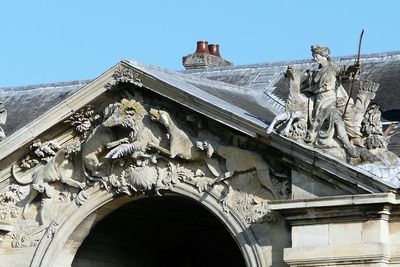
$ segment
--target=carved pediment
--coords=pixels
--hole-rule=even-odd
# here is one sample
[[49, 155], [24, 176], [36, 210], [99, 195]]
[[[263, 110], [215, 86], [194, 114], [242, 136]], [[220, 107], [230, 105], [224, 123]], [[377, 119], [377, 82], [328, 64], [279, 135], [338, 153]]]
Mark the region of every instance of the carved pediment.
[[[221, 99], [216, 100], [211, 96], [201, 98], [177, 87], [182, 81], [167, 85], [160, 78], [145, 72], [139, 65], [136, 69], [122, 62], [71, 97], [41, 118], [26, 127], [25, 132], [19, 132], [0, 145], [0, 155], [2, 170], [0, 194], [0, 227], [7, 233], [0, 242], [3, 247], [34, 247], [45, 234], [49, 239], [53, 236], [61, 222], [56, 220], [68, 208], [81, 206], [91, 199], [94, 191], [107, 192], [116, 198], [123, 195], [134, 197], [177, 192], [182, 185], [206, 197], [211, 196], [217, 199], [225, 212], [236, 214], [245, 225], [273, 222], [276, 218], [268, 208], [268, 201], [291, 198], [292, 168], [300, 168], [304, 162], [310, 163], [308, 158], [299, 163], [294, 162], [287, 155], [294, 155], [295, 146], [276, 136], [267, 141], [259, 136], [265, 133], [265, 124], [238, 108], [224, 109], [218, 104], [229, 105]], [[319, 177], [314, 168], [305, 172]], [[346, 172], [341, 169], [339, 174], [332, 174], [338, 176]], [[321, 168], [330, 169], [325, 165], [321, 164]], [[352, 187], [358, 188], [357, 180]], [[383, 186], [377, 190], [387, 190]], [[304, 159], [309, 151], [305, 151]]]
[[[142, 195], [161, 195], [172, 192], [182, 184], [205, 196], [209, 195], [218, 199], [223, 210], [227, 213], [234, 213], [239, 215], [244, 224], [272, 222], [276, 219], [268, 210], [268, 200], [289, 198], [291, 194], [290, 174], [285, 165], [272, 161], [271, 153], [274, 149], [260, 143], [256, 140], [203, 115], [171, 101], [137, 84], [141, 78], [129, 70], [118, 68], [117, 72], [125, 75], [114, 75], [116, 82], [107, 82], [108, 93], [82, 107], [27, 144], [26, 148], [22, 148], [15, 153], [17, 157], [10, 167], [3, 170], [10, 170], [6, 176], [12, 181], [16, 181], [1, 189], [0, 228], [9, 233], [2, 237], [0, 247], [34, 247], [45, 234], [51, 239], [60, 223], [55, 219], [69, 207], [83, 205], [91, 196], [93, 190], [102, 190], [117, 196], [125, 195], [136, 197]], [[125, 77], [133, 77], [134, 83]]]

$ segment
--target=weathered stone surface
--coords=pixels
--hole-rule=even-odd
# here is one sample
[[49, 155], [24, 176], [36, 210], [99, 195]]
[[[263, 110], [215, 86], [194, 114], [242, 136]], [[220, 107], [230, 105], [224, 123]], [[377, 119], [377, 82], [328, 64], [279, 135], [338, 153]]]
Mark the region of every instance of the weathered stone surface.
[[296, 171], [292, 171], [292, 199], [306, 199], [319, 197], [339, 195], [345, 195], [347, 192], [338, 188], [333, 187], [330, 183], [326, 183], [321, 179], [310, 177], [307, 175]]
[[[0, 247], [6, 251], [22, 253], [18, 260], [4, 255], [4, 262], [26, 266], [70, 266], [79, 247], [95, 225], [111, 212], [128, 202], [159, 195], [161, 201], [170, 195], [189, 198], [202, 205], [221, 222], [234, 239], [247, 266], [333, 266], [337, 265], [360, 266], [383, 266], [399, 263], [397, 228], [399, 204], [395, 193], [399, 184], [373, 175], [332, 156], [320, 149], [274, 134], [267, 136], [265, 129], [270, 113], [269, 108], [259, 109], [244, 102], [239, 104], [225, 92], [242, 91], [222, 83], [207, 81], [133, 62], [122, 62], [75, 94], [65, 100], [57, 107], [0, 144]], [[372, 108], [358, 132], [381, 136], [376, 109]], [[90, 257], [80, 257], [81, 264], [100, 265], [110, 258], [105, 252], [107, 246], [99, 244], [103, 252], [90, 251]], [[288, 113], [294, 122], [299, 91], [291, 96], [293, 109]], [[180, 212], [187, 225], [202, 219], [184, 212]], [[295, 69], [289, 69], [287, 75], [292, 77], [292, 89], [299, 89]], [[375, 136], [368, 141], [369, 149], [377, 149], [381, 139]], [[366, 101], [352, 107], [364, 110]], [[127, 216], [127, 228], [134, 218]], [[363, 89], [374, 89], [372, 83]], [[171, 211], [161, 210], [160, 215]], [[360, 116], [350, 122], [360, 121]]]
[[[17, 210], [3, 210], [7, 225], [0, 247], [9, 248], [27, 247], [35, 249], [35, 253], [25, 259], [32, 266], [62, 266], [72, 262], [75, 252], [96, 221], [101, 218], [100, 214], [93, 215], [93, 210], [125, 194], [135, 199], [144, 196], [177, 193], [195, 198], [202, 203], [207, 203], [214, 213], [235, 233], [242, 233], [236, 239], [245, 255], [247, 264], [251, 266], [268, 266], [272, 263], [282, 265], [282, 249], [288, 245], [290, 238], [282, 223], [266, 232], [259, 230], [280, 220], [268, 210], [268, 202], [272, 199], [290, 198], [291, 187], [290, 172], [285, 171], [283, 163], [269, 163], [268, 147], [256, 141], [182, 106], [178, 106], [151, 92], [141, 89], [138, 83], [147, 81], [122, 64], [116, 71], [125, 75], [110, 75], [116, 80], [99, 79], [102, 90], [108, 90], [108, 96], [103, 96], [97, 92], [99, 99], [85, 105], [69, 116], [57, 121], [54, 127], [47, 128], [52, 135], [38, 135], [28, 143], [29, 150], [18, 151], [10, 166], [2, 162], [16, 186], [3, 188], [1, 202]], [[68, 106], [78, 104], [69, 99], [66, 107], [60, 107], [61, 112]], [[280, 233], [284, 240], [270, 232]], [[82, 98], [75, 98], [81, 104]], [[101, 264], [94, 261], [89, 264]]]
[[305, 226], [296, 226], [292, 228], [292, 247], [296, 248], [297, 247], [320, 246], [325, 246], [329, 244], [329, 224], [320, 224], [322, 225], [312, 226], [307, 225]]
[[[381, 194], [380, 196], [376, 195], [345, 196], [337, 197], [325, 197], [303, 201], [297, 200], [285, 204], [277, 202], [269, 204], [272, 210], [281, 212], [288, 223], [292, 225], [292, 248], [286, 248], [284, 256], [286, 262], [291, 266], [334, 266], [338, 265], [357, 266], [390, 266], [390, 263], [396, 264], [398, 257], [397, 249], [398, 245], [397, 235], [397, 216], [393, 216], [393, 221], [389, 223], [390, 210], [397, 215], [398, 201], [393, 194]], [[319, 240], [316, 236], [320, 236]]]
[[330, 59], [330, 49], [324, 46], [317, 45], [311, 47], [313, 57], [319, 68], [302, 73], [289, 65], [285, 74], [289, 81], [289, 95], [286, 101], [285, 112], [277, 115], [268, 128], [266, 133], [271, 134], [274, 129], [281, 135], [300, 142], [304, 142], [340, 159], [348, 161], [356, 165], [363, 162], [369, 162], [374, 163], [375, 169], [385, 169], [387, 165], [398, 166], [399, 162], [396, 156], [387, 149], [386, 141], [383, 136], [380, 110], [376, 104], [369, 105], [374, 98], [380, 85], [369, 80], [362, 81], [355, 101], [347, 94], [342, 84], [359, 78], [359, 65], [346, 68], [340, 67]]
[[355, 223], [330, 224], [328, 226], [328, 244], [331, 245], [349, 244], [354, 243], [361, 243], [363, 234], [362, 233], [362, 223], [357, 222]]

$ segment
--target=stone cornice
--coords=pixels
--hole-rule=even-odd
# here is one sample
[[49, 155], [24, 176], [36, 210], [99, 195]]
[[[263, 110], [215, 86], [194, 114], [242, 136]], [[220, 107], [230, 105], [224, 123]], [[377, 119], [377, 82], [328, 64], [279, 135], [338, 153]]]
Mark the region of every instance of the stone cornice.
[[392, 208], [398, 206], [400, 202], [393, 193], [381, 193], [379, 194], [373, 194], [353, 195], [329, 197], [323, 197], [312, 199], [301, 199], [297, 200], [273, 201], [269, 202], [269, 208], [273, 211], [279, 212], [290, 225], [305, 225], [329, 223], [335, 222], [360, 221], [364, 221], [367, 219], [384, 219], [388, 220], [391, 212]]
[[307, 145], [296, 142], [276, 134], [271, 134], [270, 137], [269, 144], [289, 156], [285, 160], [295, 168], [296, 168], [327, 180], [340, 181], [343, 183], [347, 183], [360, 188], [368, 192], [374, 193], [387, 192], [397, 192], [397, 187], [396, 186], [359, 168], [320, 151]]
[[[285, 249], [285, 254], [284, 258], [285, 262], [291, 266], [328, 266], [335, 264], [335, 265], [360, 266], [365, 264], [375, 264], [386, 263], [390, 261], [390, 246], [383, 243], [365, 243], [363, 244], [346, 244], [326, 246], [308, 247]], [[369, 266], [371, 265], [364, 265]]]

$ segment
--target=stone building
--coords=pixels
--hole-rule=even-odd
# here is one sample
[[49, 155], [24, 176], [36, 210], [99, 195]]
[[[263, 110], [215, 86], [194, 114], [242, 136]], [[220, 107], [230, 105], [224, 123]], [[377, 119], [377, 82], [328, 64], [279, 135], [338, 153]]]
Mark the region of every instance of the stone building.
[[[400, 206], [397, 197], [400, 170], [397, 128], [398, 117], [400, 56], [400, 52], [365, 55], [361, 57], [360, 65], [354, 65], [354, 57], [330, 58], [329, 48], [313, 45], [312, 53], [317, 65], [310, 60], [237, 66], [219, 56], [218, 47], [200, 42], [195, 53], [182, 58], [186, 71], [172, 71], [132, 61], [121, 61], [94, 80], [0, 89], [0, 123], [3, 139], [0, 143], [0, 266], [299, 266], [400, 266]], [[349, 87], [353, 87], [353, 99], [347, 99]]]

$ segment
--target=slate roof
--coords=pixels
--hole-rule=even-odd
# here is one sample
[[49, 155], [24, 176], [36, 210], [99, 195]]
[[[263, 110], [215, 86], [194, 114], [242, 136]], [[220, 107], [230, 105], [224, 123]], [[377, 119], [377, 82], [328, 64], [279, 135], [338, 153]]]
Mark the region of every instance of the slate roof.
[[[176, 72], [133, 61], [127, 61], [127, 63], [178, 88], [184, 88], [189, 93], [211, 100], [211, 97], [219, 105], [225, 105], [227, 109], [238, 109], [242, 115], [267, 125], [276, 115], [284, 111], [284, 106], [288, 93], [288, 85], [283, 75], [288, 65], [303, 69], [309, 69], [313, 67], [311, 60], [291, 61], [237, 66]], [[3, 128], [8, 136], [33, 120], [90, 82], [91, 81], [74, 81], [76, 82], [61, 83], [9, 88], [0, 88], [0, 101], [4, 103], [8, 113], [7, 123]], [[378, 103], [384, 111], [396, 109], [400, 106], [400, 51], [387, 53], [363, 55], [361, 59], [362, 69], [362, 78], [368, 78], [380, 83], [381, 87], [374, 102]], [[349, 65], [354, 64], [355, 56], [332, 58], [341, 65]], [[400, 150], [400, 134], [395, 134], [391, 144], [394, 149]]]
[[[224, 82], [242, 87], [256, 95], [266, 94], [269, 98], [263, 105], [273, 106], [272, 111], [283, 111], [285, 102], [287, 98], [289, 89], [287, 81], [283, 75], [288, 65], [291, 65], [299, 69], [311, 69], [316, 67], [312, 60], [305, 60], [281, 62], [236, 66], [232, 67], [194, 70], [184, 71], [184, 73], [204, 79], [209, 79]], [[381, 84], [374, 101], [373, 102], [379, 104], [383, 113], [396, 110], [400, 111], [400, 51], [377, 54], [361, 55], [361, 79], [370, 79]], [[397, 127], [389, 141], [389, 149], [400, 155], [400, 127]], [[356, 56], [347, 56], [343, 57], [332, 58], [340, 65], [350, 65], [354, 64]], [[400, 112], [393, 112], [399, 117], [397, 119], [392, 117], [389, 121], [400, 121]], [[355, 85], [354, 92], [358, 90], [358, 81]], [[344, 87], [349, 91], [349, 85]], [[353, 93], [354, 98], [357, 93]]]
[[266, 95], [262, 93], [255, 94], [251, 90], [238, 86], [218, 81], [214, 81], [209, 79], [205, 79], [179, 72], [175, 72], [149, 65], [133, 61], [127, 61], [128, 64], [164, 82], [173, 86], [189, 95], [191, 95], [204, 100], [235, 114], [240, 114], [244, 119], [255, 122], [266, 127], [275, 116], [276, 112], [274, 112], [272, 108], [264, 104], [268, 99]]
[[[282, 107], [288, 95], [288, 85], [283, 75], [288, 65], [301, 69], [310, 69], [317, 66], [310, 60], [287, 61], [271, 63], [247, 65], [223, 68], [203, 69], [184, 71], [185, 73], [205, 79], [215, 80], [243, 87], [254, 92], [264, 91], [276, 99]], [[400, 51], [377, 54], [361, 55], [362, 79], [370, 79], [381, 84], [380, 89], [374, 102], [378, 103], [384, 111], [398, 108], [400, 103]], [[339, 65], [350, 65], [354, 64], [356, 56], [346, 56], [333, 58]]]
[[73, 82], [46, 84], [18, 87], [14, 87], [0, 88], [0, 102], [3, 102], [8, 114], [6, 124], [2, 126], [7, 136], [9, 136], [47, 111], [90, 82], [91, 81], [75, 81]]

